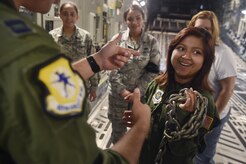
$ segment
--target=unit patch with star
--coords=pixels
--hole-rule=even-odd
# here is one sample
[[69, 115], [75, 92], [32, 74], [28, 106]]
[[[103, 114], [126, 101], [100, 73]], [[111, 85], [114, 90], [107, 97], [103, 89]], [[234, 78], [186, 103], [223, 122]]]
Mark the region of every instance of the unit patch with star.
[[45, 111], [53, 116], [60, 118], [73, 116], [78, 115], [83, 113], [84, 106], [86, 99], [86, 88], [84, 83], [80, 76], [72, 69], [69, 60], [64, 56], [60, 56], [37, 67], [37, 72], [36, 77], [46, 89], [41, 97], [43, 105]]

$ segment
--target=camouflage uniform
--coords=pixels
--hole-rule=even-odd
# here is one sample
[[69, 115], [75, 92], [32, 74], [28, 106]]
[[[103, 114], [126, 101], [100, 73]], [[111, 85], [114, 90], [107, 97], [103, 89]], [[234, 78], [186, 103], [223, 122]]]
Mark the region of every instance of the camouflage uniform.
[[[49, 32], [49, 33], [60, 46], [62, 51], [69, 57], [71, 58], [73, 62], [86, 57], [92, 54], [92, 48], [93, 48], [92, 44], [92, 40], [89, 32], [80, 28], [76, 26], [75, 25], [76, 29], [75, 32], [70, 38], [66, 38], [63, 34], [63, 27], [61, 26]], [[98, 86], [99, 79], [99, 75], [97, 74], [96, 74], [89, 79], [89, 84], [87, 81], [87, 88], [91, 91], [96, 91]]]
[[134, 44], [130, 39], [129, 34], [129, 30], [124, 32], [124, 33], [120, 42], [120, 46], [125, 47], [131, 47], [136, 50], [137, 48], [141, 55], [136, 57], [131, 57], [127, 63], [120, 69], [111, 71], [109, 79], [110, 83], [109, 102], [109, 107], [108, 116], [112, 124], [112, 128], [111, 141], [114, 143], [118, 141], [126, 131], [126, 127], [123, 125], [122, 118], [123, 112], [127, 109], [128, 103], [120, 95], [124, 88], [125, 90], [133, 91], [137, 86], [140, 90], [142, 95], [144, 94], [148, 83], [159, 73], [160, 60], [161, 56], [158, 41], [151, 35], [145, 32], [142, 32], [141, 37], [139, 44]]

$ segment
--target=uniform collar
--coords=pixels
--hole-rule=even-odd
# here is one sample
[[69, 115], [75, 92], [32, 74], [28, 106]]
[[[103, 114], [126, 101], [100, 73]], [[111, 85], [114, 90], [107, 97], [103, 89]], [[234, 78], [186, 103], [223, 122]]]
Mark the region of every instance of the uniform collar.
[[[130, 31], [128, 27], [127, 29], [124, 33], [121, 40], [126, 42], [130, 42]], [[144, 43], [146, 39], [145, 36], [146, 36], [144, 30], [143, 32], [143, 28], [141, 34], [141, 35], [137, 44], [139, 45], [143, 45], [141, 44]]]
[[[62, 37], [63, 35], [63, 26], [59, 26], [61, 27], [58, 27], [58, 32], [57, 33], [58, 37]], [[77, 38], [78, 36], [79, 31], [77, 26], [75, 24], [75, 33], [72, 35], [75, 35]]]

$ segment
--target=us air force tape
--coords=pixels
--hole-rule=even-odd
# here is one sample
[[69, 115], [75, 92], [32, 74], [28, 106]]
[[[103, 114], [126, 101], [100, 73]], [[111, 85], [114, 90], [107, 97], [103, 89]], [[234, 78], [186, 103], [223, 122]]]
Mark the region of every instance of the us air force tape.
[[39, 66], [38, 67], [37, 78], [45, 88], [43, 95], [41, 97], [43, 104], [44, 110], [49, 114], [55, 117], [61, 118], [74, 116], [82, 114], [85, 105], [86, 97], [86, 88], [82, 79], [72, 68], [68, 59], [64, 56], [59, 56]]

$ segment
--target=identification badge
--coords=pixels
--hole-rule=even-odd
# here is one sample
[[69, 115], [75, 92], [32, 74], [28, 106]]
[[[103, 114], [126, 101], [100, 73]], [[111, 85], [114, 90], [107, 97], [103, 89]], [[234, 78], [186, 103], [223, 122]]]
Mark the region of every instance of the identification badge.
[[42, 98], [44, 109], [46, 111], [53, 116], [58, 117], [67, 117], [82, 114], [84, 106], [86, 99], [86, 88], [83, 81], [80, 77], [71, 67], [68, 59], [61, 55], [60, 57], [48, 62], [44, 64], [38, 68], [38, 80], [42, 83], [46, 90]]
[[157, 89], [153, 97], [152, 98], [153, 103], [156, 104], [160, 103], [162, 99], [162, 96], [164, 92], [161, 90]]

